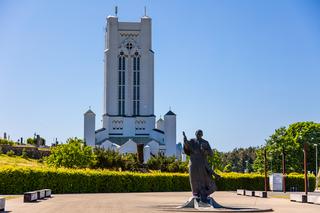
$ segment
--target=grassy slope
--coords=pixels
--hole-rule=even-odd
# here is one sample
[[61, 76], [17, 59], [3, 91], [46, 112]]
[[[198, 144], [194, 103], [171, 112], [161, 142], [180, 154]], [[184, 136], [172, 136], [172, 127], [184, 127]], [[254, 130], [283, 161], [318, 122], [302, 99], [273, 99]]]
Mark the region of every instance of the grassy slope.
[[46, 165], [37, 161], [38, 160], [30, 159], [25, 159], [19, 156], [13, 156], [11, 157], [4, 154], [0, 154], [0, 167], [3, 166], [12, 166], [29, 167], [46, 167]]

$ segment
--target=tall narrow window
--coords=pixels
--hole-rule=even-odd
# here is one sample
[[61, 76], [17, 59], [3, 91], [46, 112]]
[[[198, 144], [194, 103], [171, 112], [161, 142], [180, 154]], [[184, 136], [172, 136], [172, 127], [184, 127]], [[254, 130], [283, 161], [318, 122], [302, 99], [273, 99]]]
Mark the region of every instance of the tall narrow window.
[[140, 57], [137, 51], [135, 54], [133, 58], [133, 113], [135, 116], [140, 115]]
[[126, 60], [123, 52], [120, 52], [120, 54], [118, 62], [118, 115], [124, 115], [125, 113], [125, 76]]

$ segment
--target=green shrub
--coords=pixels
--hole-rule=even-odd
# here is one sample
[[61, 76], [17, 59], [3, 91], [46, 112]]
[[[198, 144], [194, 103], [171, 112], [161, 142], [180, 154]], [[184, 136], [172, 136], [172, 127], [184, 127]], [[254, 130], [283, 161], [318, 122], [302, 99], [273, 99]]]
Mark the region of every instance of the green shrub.
[[51, 153], [47, 160], [48, 165], [57, 167], [78, 168], [85, 168], [91, 166], [93, 163], [94, 165], [95, 157], [91, 147], [85, 145], [83, 141], [80, 139], [75, 138], [71, 138], [69, 139], [68, 139], [66, 144], [63, 144], [55, 146], [51, 148]]
[[6, 154], [11, 157], [15, 155], [15, 152], [13, 150], [9, 150]]
[[122, 168], [124, 163], [123, 163], [122, 159], [122, 155], [118, 152], [111, 150], [98, 147], [97, 147], [93, 150], [96, 157], [96, 160], [94, 166], [93, 164], [93, 168], [97, 168], [106, 169], [106, 168], [111, 169], [115, 169]]
[[45, 188], [49, 188], [53, 190], [53, 193], [81, 193], [124, 192], [150, 192], [173, 191], [186, 191], [190, 190], [189, 182], [187, 174], [167, 173], [150, 173], [146, 174], [142, 173], [126, 172], [117, 172], [113, 171], [81, 169], [49, 168], [42, 169], [36, 168], [32, 168], [4, 167], [0, 167], [0, 194], [20, 194], [27, 191]]
[[[239, 173], [222, 173], [221, 175], [221, 179], [217, 180], [217, 182], [218, 190], [225, 191], [233, 191], [237, 189], [244, 189], [262, 191], [264, 190], [264, 176], [259, 174], [251, 173], [247, 174]], [[301, 173], [297, 175], [288, 175], [286, 179], [286, 191], [290, 191], [291, 187], [297, 187], [298, 191], [304, 191], [304, 177]], [[309, 191], [314, 191], [315, 187], [315, 178], [312, 174], [309, 177]], [[268, 182], [269, 184], [269, 180], [268, 178]]]
[[122, 167], [121, 165], [122, 170], [131, 171], [138, 171], [141, 166], [139, 162], [137, 154], [129, 153], [127, 154], [125, 154], [121, 155]]
[[[302, 174], [289, 174], [286, 179], [286, 190], [289, 191], [290, 191], [291, 187], [297, 187], [297, 190], [300, 191], [304, 191], [304, 175]], [[315, 189], [316, 183], [316, 179], [314, 175], [310, 175], [308, 176], [309, 184], [309, 191], [314, 191]]]
[[21, 157], [27, 159], [28, 158], [27, 153], [25, 148], [23, 148], [22, 152]]
[[16, 144], [16, 143], [10, 140], [6, 139], [0, 138], [0, 144], [7, 145], [11, 145], [11, 146]]
[[147, 163], [148, 168], [152, 170], [159, 170], [163, 172], [182, 172], [184, 173], [188, 171], [188, 162], [182, 162], [178, 160], [177, 161], [175, 157], [168, 157], [161, 155], [157, 155], [159, 156], [154, 156], [149, 159]]
[[[48, 188], [52, 189], [54, 193], [95, 193], [118, 192], [152, 192], [175, 191], [190, 191], [189, 179], [188, 174], [174, 173], [163, 173], [159, 172], [155, 173], [119, 172], [113, 171], [84, 169], [48, 168], [6, 167], [0, 167], [0, 194], [20, 194], [27, 191]], [[264, 178], [262, 175], [252, 174], [222, 173], [221, 178], [217, 182], [218, 190], [225, 191], [234, 191], [241, 188], [243, 189], [260, 190], [264, 190]], [[303, 187], [303, 175], [289, 175], [287, 179], [287, 187], [293, 186], [297, 186], [300, 191]], [[313, 191], [315, 186], [315, 180], [314, 176], [309, 176], [310, 187], [310, 191]]]

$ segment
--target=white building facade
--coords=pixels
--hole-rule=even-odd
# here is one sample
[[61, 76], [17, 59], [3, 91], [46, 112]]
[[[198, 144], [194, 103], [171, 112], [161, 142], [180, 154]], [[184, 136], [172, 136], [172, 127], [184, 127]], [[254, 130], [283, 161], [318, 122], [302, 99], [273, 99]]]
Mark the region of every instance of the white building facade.
[[176, 116], [171, 110], [164, 116], [164, 120], [160, 118], [156, 123], [156, 118], [154, 114], [154, 53], [152, 49], [152, 35], [151, 18], [147, 16], [142, 17], [140, 22], [119, 22], [117, 16], [108, 16], [106, 26], [104, 59], [104, 112], [102, 120], [103, 124], [101, 129], [95, 130], [95, 114], [90, 110], [84, 114], [84, 139], [88, 145], [95, 146], [101, 146], [105, 148], [116, 150], [122, 153], [133, 153], [137, 152], [137, 146], [143, 144], [144, 150], [151, 153], [144, 153], [144, 156], [150, 156], [162, 153], [168, 156], [174, 156], [176, 152]]

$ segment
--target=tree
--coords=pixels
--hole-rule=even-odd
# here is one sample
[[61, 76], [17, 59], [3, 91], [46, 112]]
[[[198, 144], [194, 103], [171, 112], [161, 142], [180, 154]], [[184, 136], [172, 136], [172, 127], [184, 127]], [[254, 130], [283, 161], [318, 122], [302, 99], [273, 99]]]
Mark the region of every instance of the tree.
[[211, 158], [209, 155], [208, 160], [208, 161], [211, 167], [214, 166], [212, 167], [216, 170], [222, 171], [223, 169], [221, 154], [217, 149], [212, 149], [213, 153], [213, 155]]
[[96, 161], [94, 165], [92, 166], [95, 168], [103, 168], [114, 169], [123, 168], [124, 164], [123, 161], [122, 156], [119, 152], [112, 150], [97, 147], [93, 149], [94, 153], [96, 156]]
[[27, 138], [27, 144], [36, 145], [36, 139], [34, 138]]
[[[37, 143], [37, 139], [36, 138], [32, 138], [30, 137], [31, 138], [27, 138], [27, 144], [29, 144], [37, 146], [38, 145]], [[45, 145], [45, 141], [46, 141], [44, 138], [40, 137], [40, 144], [38, 144], [43, 146]]]
[[307, 165], [309, 171], [315, 171], [315, 149], [313, 144], [319, 144], [320, 140], [320, 124], [312, 122], [299, 122], [291, 124], [288, 128], [284, 127], [281, 127], [274, 132], [266, 141], [266, 146], [257, 150], [257, 157], [254, 163], [254, 170], [262, 173], [264, 166], [264, 162], [263, 149], [267, 149], [268, 170], [272, 172], [282, 172], [282, 155], [284, 151], [286, 158], [286, 169], [287, 173], [294, 172], [303, 172], [303, 144], [307, 142], [308, 146], [307, 153], [308, 151]]
[[[222, 166], [223, 170], [225, 170], [229, 172], [244, 172], [247, 168], [249, 172], [253, 171], [252, 165], [256, 157], [256, 152], [257, 148], [255, 147], [249, 147], [247, 148], [236, 148], [230, 152], [222, 153], [221, 152]], [[247, 167], [248, 164], [248, 169]]]
[[94, 164], [95, 162], [95, 156], [93, 152], [91, 147], [87, 146], [84, 145], [83, 140], [76, 138], [71, 138], [67, 140], [66, 144], [62, 144], [55, 146], [51, 148], [51, 154], [47, 159], [47, 164], [53, 166], [58, 167], [79, 168], [83, 168], [88, 167]]

